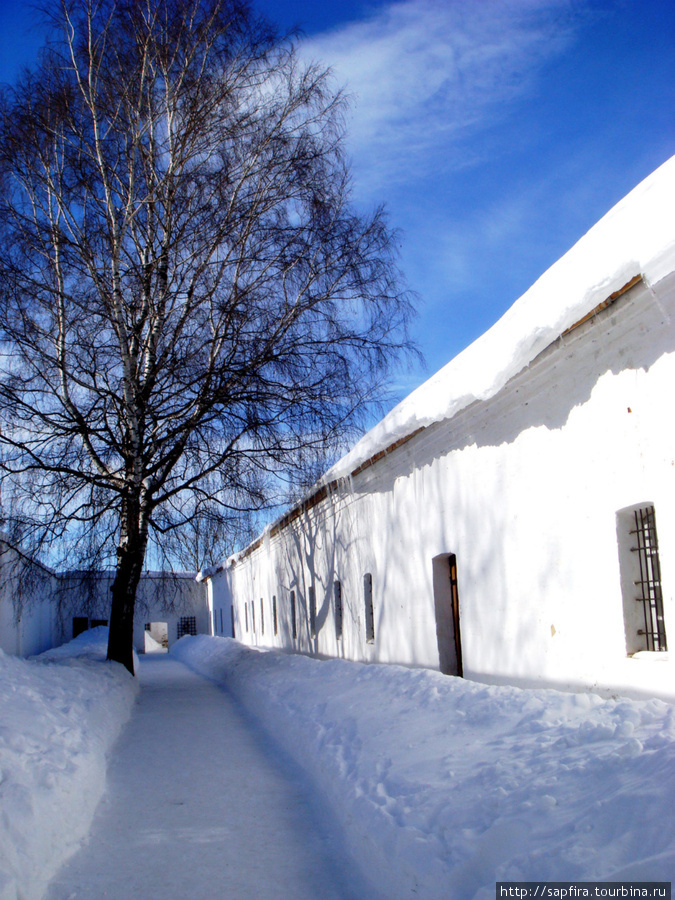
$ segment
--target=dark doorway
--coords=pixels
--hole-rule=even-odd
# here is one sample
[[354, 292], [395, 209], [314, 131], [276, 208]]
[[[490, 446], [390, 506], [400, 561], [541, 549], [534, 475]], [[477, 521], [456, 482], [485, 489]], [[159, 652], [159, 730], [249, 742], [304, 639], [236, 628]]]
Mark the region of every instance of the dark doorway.
[[463, 676], [460, 624], [456, 554], [444, 554], [432, 560], [433, 583], [437, 638], [439, 654], [439, 669], [445, 674]]
[[89, 621], [88, 617], [83, 617], [77, 616], [73, 618], [73, 639], [77, 637], [80, 634], [88, 630], [89, 626]]

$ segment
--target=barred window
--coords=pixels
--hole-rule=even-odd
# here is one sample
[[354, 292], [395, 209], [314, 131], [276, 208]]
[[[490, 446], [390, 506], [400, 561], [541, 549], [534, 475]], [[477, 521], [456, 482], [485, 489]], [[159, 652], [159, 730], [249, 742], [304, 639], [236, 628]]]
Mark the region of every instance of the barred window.
[[667, 651], [665, 629], [659, 555], [654, 506], [648, 506], [634, 510], [634, 528], [631, 532], [634, 536], [635, 544], [630, 550], [637, 555], [639, 567], [639, 577], [636, 581], [636, 600], [642, 607], [643, 626], [637, 633], [645, 638], [646, 650]]
[[631, 654], [642, 651], [666, 651], [667, 647], [655, 508], [653, 504], [644, 503], [617, 513], [617, 523], [627, 652]]
[[196, 616], [182, 616], [177, 623], [177, 639], [179, 639], [186, 635], [197, 636]]

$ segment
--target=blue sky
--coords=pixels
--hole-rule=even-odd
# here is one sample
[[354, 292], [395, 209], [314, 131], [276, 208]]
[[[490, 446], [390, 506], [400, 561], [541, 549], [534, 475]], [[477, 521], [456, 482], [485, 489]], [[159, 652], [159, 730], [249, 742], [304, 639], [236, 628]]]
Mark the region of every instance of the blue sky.
[[[428, 366], [403, 375], [395, 385], [402, 396], [486, 330], [528, 287], [628, 191], [675, 152], [675, 3], [667, 0], [343, 0], [258, 0], [257, 7], [285, 29], [302, 27], [302, 53], [326, 63], [354, 97], [347, 145], [353, 164], [355, 202], [365, 207], [385, 203], [392, 225], [402, 230], [402, 267], [422, 303], [414, 332]], [[0, 0], [0, 80], [13, 80], [19, 64], [30, 61], [40, 43], [22, 0]]]

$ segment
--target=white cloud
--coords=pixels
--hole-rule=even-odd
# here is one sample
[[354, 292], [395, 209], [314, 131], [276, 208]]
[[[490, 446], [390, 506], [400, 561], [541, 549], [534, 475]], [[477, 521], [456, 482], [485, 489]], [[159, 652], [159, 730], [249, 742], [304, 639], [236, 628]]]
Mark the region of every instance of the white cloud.
[[456, 169], [467, 164], [465, 140], [496, 121], [513, 99], [528, 91], [544, 61], [558, 55], [569, 43], [573, 23], [572, 0], [403, 0], [380, 8], [372, 18], [315, 37], [305, 43], [303, 53], [330, 66], [338, 79], [357, 98], [349, 126], [349, 146], [355, 162], [360, 187], [378, 188], [384, 183], [409, 181], [413, 167]]

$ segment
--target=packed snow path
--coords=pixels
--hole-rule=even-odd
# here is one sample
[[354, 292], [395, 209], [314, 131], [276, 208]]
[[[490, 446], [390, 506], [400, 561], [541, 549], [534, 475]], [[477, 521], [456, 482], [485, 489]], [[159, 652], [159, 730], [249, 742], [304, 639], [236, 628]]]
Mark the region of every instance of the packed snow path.
[[169, 657], [146, 656], [139, 666], [140, 696], [131, 719], [116, 748], [108, 772], [106, 792], [97, 812], [89, 839], [53, 881], [47, 893], [48, 900], [119, 900], [169, 898], [197, 900], [262, 900], [285, 897], [297, 900], [338, 900], [361, 895], [353, 884], [348, 888], [338, 864], [339, 841], [317, 809], [312, 809], [300, 775], [288, 761], [280, 760], [227, 693]]

